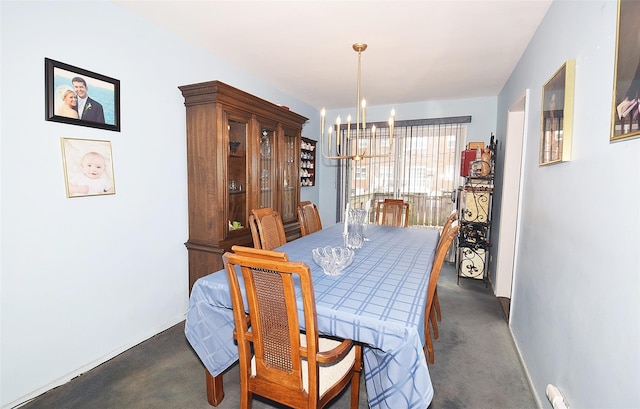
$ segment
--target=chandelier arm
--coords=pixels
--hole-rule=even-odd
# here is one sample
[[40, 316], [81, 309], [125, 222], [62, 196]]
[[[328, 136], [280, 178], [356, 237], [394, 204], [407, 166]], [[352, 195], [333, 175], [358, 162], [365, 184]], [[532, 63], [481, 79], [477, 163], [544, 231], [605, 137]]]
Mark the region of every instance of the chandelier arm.
[[324, 151], [322, 154], [325, 159], [337, 160], [344, 159], [354, 159], [358, 156], [357, 155], [353, 155], [335, 156], [328, 156], [324, 154]]

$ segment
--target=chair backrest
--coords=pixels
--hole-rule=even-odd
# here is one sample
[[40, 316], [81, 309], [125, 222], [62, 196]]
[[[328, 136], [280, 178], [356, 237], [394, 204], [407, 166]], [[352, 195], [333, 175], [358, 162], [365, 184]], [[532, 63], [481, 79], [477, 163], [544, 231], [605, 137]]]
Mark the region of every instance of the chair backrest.
[[284, 230], [282, 219], [280, 213], [269, 207], [267, 208], [253, 209], [249, 219], [249, 224], [251, 229], [253, 242], [255, 248], [267, 250], [272, 250], [286, 243], [286, 236]]
[[427, 300], [425, 322], [428, 319], [435, 294], [437, 283], [444, 260], [450, 246], [457, 234], [460, 227], [458, 220], [452, 222], [448, 230], [442, 234], [436, 248], [430, 276], [427, 291]]
[[[223, 257], [229, 280], [238, 347], [241, 381], [249, 388], [243, 392], [255, 393], [293, 406], [302, 399], [317, 400], [319, 383], [317, 366], [318, 338], [315, 299], [309, 266], [304, 263], [288, 261], [287, 253], [233, 246], [234, 253], [225, 253]], [[301, 337], [299, 312], [296, 297], [296, 280], [301, 291], [305, 336]], [[303, 372], [308, 362], [308, 395], [303, 389]], [[238, 276], [238, 269], [243, 280], [247, 303], [245, 306]]]
[[322, 224], [317, 206], [310, 201], [304, 201], [299, 204], [297, 211], [298, 215], [298, 219], [300, 223], [301, 233], [302, 236], [313, 233], [317, 231], [322, 230]]
[[242, 246], [235, 245], [232, 246], [232, 250], [235, 255], [258, 258], [275, 261], [289, 261], [288, 256], [285, 252], [269, 251]]
[[442, 232], [444, 235], [454, 221], [457, 220], [457, 211], [455, 208], [451, 213], [450, 215], [444, 223]]
[[251, 231], [252, 239], [254, 246], [254, 248], [261, 249], [262, 245], [260, 240], [260, 236], [258, 230], [258, 226], [256, 218], [251, 214], [249, 217], [249, 226]]
[[409, 211], [409, 203], [402, 201], [404, 200], [387, 199], [385, 201], [376, 203], [375, 222], [380, 225], [402, 227], [408, 227]]
[[445, 222], [443, 226], [439, 243], [441, 242], [446, 235], [447, 232], [450, 228], [452, 224], [456, 219], [457, 221], [457, 210], [454, 209], [448, 218]]

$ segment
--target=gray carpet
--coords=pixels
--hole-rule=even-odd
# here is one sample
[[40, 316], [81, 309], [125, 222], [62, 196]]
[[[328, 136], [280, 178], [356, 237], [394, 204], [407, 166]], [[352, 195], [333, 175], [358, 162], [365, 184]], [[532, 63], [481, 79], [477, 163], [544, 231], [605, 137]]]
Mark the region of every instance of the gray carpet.
[[[452, 265], [444, 264], [438, 288], [442, 312], [439, 339], [434, 341], [435, 363], [429, 367], [435, 393], [430, 409], [515, 409], [538, 408], [522, 369], [499, 302], [482, 282], [465, 279], [456, 284], [456, 274]], [[173, 408], [212, 409], [206, 399], [205, 375], [202, 365], [184, 337], [184, 323], [180, 323], [65, 384], [42, 395], [20, 407], [24, 409], [57, 408], [72, 409], [157, 408]], [[239, 408], [238, 365], [230, 368], [224, 377], [225, 397], [218, 409]], [[349, 407], [349, 394], [345, 393], [329, 407], [339, 409]], [[253, 409], [282, 407], [256, 397]], [[364, 381], [361, 387], [360, 408], [368, 408]]]

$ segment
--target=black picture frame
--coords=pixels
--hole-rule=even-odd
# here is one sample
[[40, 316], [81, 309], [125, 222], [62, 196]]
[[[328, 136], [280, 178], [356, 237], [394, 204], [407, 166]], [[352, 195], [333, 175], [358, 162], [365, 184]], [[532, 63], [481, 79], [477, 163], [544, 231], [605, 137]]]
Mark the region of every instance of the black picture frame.
[[[120, 132], [121, 127], [120, 112], [120, 81], [116, 79], [84, 69], [47, 58], [45, 58], [45, 120], [62, 123], [102, 129]], [[77, 114], [79, 102], [76, 86], [84, 86], [89, 99], [84, 105], [85, 114]], [[80, 77], [83, 81], [71, 81]], [[76, 102], [74, 109], [73, 102], [74, 97]], [[77, 117], [73, 115], [84, 116], [84, 118]]]

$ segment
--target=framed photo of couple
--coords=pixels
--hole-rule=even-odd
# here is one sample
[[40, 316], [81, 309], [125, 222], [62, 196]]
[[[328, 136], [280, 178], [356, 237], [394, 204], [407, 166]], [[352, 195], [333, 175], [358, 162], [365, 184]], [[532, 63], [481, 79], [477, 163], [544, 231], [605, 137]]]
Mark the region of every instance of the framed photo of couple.
[[634, 0], [618, 0], [617, 32], [613, 98], [610, 141], [616, 141], [640, 136], [640, 30], [637, 25], [640, 20], [640, 1]]
[[97, 73], [45, 58], [45, 74], [46, 120], [51, 121], [116, 131], [120, 132], [120, 81]]

